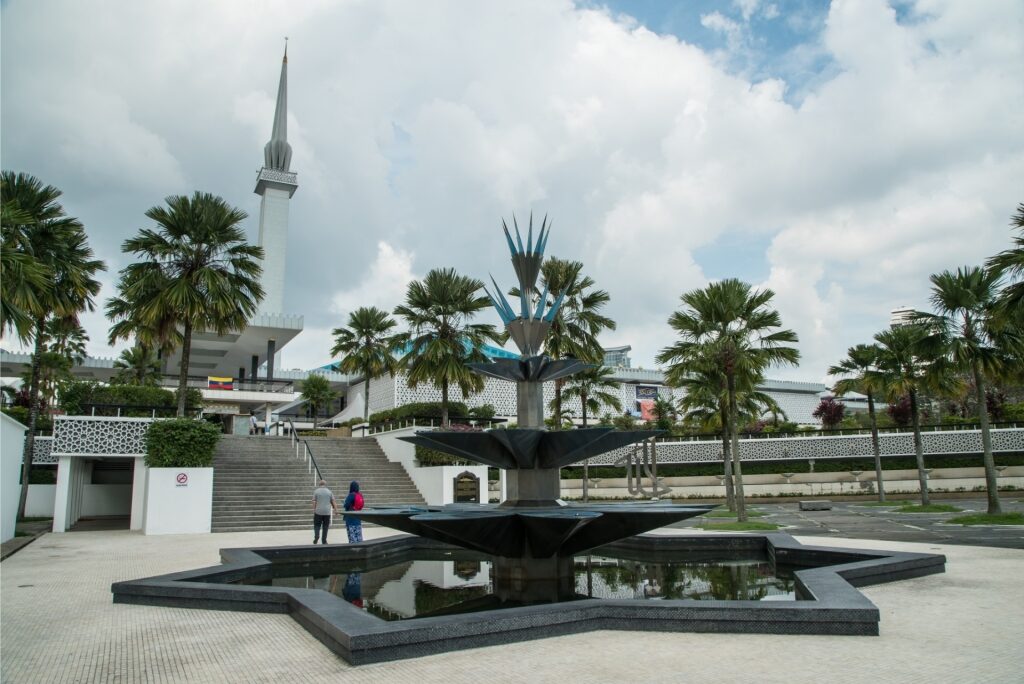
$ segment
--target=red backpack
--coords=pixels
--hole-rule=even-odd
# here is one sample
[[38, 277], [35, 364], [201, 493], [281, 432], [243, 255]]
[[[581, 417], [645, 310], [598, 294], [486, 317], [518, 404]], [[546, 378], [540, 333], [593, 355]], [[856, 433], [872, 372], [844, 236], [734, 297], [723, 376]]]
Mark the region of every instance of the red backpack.
[[353, 510], [358, 511], [363, 509], [364, 505], [364, 499], [361, 493], [357, 491], [354, 496], [353, 505]]

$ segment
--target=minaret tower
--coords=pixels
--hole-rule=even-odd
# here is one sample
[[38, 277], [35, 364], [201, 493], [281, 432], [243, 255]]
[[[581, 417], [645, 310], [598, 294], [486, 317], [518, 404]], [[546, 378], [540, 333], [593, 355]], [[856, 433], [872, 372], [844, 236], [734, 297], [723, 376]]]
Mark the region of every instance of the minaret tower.
[[286, 253], [290, 199], [297, 189], [297, 174], [289, 170], [292, 151], [287, 139], [287, 48], [286, 44], [281, 71], [271, 138], [264, 148], [265, 163], [259, 174], [254, 192], [262, 197], [259, 224], [259, 244], [264, 250], [262, 284], [266, 295], [260, 305], [260, 313], [281, 314], [284, 310], [283, 296], [284, 289]]

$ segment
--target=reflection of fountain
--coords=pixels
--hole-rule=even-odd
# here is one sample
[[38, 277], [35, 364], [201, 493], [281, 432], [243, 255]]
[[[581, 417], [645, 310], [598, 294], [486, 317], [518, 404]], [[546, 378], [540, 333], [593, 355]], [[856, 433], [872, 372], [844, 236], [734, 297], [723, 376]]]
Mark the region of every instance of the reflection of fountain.
[[[386, 509], [365, 509], [357, 514], [364, 520], [500, 557], [495, 566], [495, 587], [509, 597], [521, 588], [529, 601], [571, 590], [571, 554], [704, 513], [715, 506], [678, 506], [667, 504], [568, 505], [560, 500], [560, 467], [639, 442], [634, 458], [626, 457], [630, 491], [654, 498], [670, 491], [657, 481], [657, 458], [653, 439], [660, 431], [618, 431], [606, 427], [549, 432], [543, 428], [543, 384], [593, 367], [573, 358], [554, 360], [542, 354], [543, 342], [567, 293], [549, 293], [547, 288], [537, 296], [537, 282], [549, 233], [546, 218], [534, 243], [532, 219], [525, 247], [517, 225], [514, 239], [505, 226], [506, 237], [519, 283], [518, 315], [493, 279], [494, 291], [488, 294], [522, 356], [469, 365], [480, 374], [517, 383], [517, 430], [494, 429], [483, 432], [419, 432], [404, 441], [505, 470], [508, 499], [499, 505], [451, 505]], [[654, 487], [649, 491], [642, 486], [643, 472], [649, 476]]]

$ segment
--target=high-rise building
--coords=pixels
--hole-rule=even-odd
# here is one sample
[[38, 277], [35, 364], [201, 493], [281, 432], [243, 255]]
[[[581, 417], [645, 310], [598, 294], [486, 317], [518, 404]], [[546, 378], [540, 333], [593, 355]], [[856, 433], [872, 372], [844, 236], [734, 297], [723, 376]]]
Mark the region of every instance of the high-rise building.
[[890, 327], [898, 327], [909, 324], [915, 313], [915, 309], [904, 305], [891, 310], [890, 317]]

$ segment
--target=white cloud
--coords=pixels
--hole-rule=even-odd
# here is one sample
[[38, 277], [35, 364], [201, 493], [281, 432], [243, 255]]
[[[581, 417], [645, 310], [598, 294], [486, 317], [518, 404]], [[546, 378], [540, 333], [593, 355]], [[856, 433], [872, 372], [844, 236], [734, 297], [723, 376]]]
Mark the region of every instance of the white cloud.
[[382, 241], [377, 243], [377, 255], [375, 260], [363, 274], [355, 287], [335, 293], [332, 299], [333, 311], [342, 315], [342, 325], [352, 311], [363, 306], [374, 306], [389, 311], [398, 303], [404, 299], [408, 283], [417, 278], [412, 271], [413, 253], [396, 249], [387, 243]]
[[[1024, 89], [1016, 66], [1024, 62], [1021, 4], [922, 0], [906, 7], [906, 23], [882, 0], [836, 0], [819, 43], [807, 47], [808, 61], [828, 58], [836, 67], [811, 85], [730, 73], [720, 56], [600, 11], [541, 0], [513, 3], [268, 3], [256, 14], [245, 4], [196, 2], [158, 7], [140, 3], [86, 10], [81, 3], [6, 2], [2, 114], [5, 167], [33, 172], [64, 189], [68, 211], [83, 218], [100, 255], [113, 260], [120, 242], [147, 224], [141, 213], [174, 191], [212, 190], [249, 212], [248, 234], [255, 236], [259, 205], [251, 187], [270, 128], [283, 33], [289, 35], [289, 129], [300, 186], [292, 202], [286, 306], [306, 316], [307, 332], [283, 352], [319, 365], [332, 327], [361, 304], [393, 309], [414, 272], [444, 266], [509, 285], [512, 275], [500, 230], [501, 217], [549, 214], [554, 223], [549, 253], [578, 260], [612, 298], [608, 313], [620, 323], [606, 344], [633, 344], [636, 364], [647, 366], [672, 337], [665, 323], [683, 291], [706, 284], [708, 268], [695, 255], [748, 238], [771, 244], [761, 264], [736, 259], [731, 275], [774, 288], [785, 324], [800, 333], [804, 364], [785, 376], [818, 379], [848, 346], [868, 340], [898, 303], [924, 304], [930, 272], [980, 260], [1007, 247], [1007, 221], [1020, 197], [1019, 178], [1024, 177]], [[759, 17], [771, 18], [773, 5], [745, 1], [704, 15], [701, 22], [743, 52]], [[798, 106], [782, 96], [800, 89]]]

